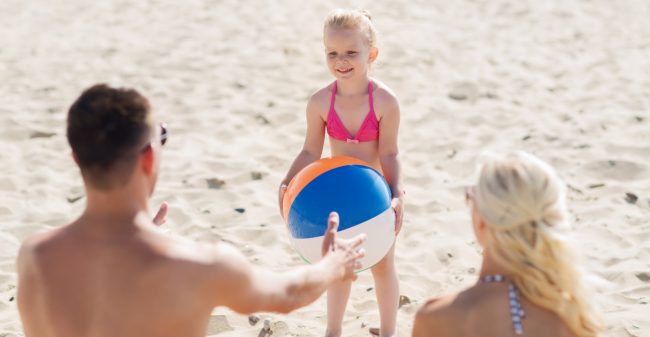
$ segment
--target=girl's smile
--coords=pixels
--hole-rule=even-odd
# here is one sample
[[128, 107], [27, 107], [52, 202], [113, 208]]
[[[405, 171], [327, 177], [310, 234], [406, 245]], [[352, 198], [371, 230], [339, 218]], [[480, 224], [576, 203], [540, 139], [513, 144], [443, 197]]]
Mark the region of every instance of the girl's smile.
[[351, 67], [347, 68], [339, 68], [335, 69], [338, 70], [336, 71], [342, 74], [346, 74], [352, 71], [354, 69]]

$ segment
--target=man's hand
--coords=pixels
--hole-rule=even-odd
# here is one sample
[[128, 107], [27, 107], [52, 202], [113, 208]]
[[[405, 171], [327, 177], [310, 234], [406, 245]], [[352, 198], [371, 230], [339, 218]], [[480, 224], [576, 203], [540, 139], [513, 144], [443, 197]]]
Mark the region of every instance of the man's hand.
[[153, 218], [153, 222], [156, 226], [160, 226], [165, 223], [167, 219], [166, 218], [168, 210], [168, 206], [167, 202], [163, 202], [160, 207], [157, 213]]
[[359, 260], [365, 256], [365, 250], [359, 248], [365, 241], [365, 235], [361, 234], [350, 240], [342, 240], [336, 238], [339, 221], [339, 217], [336, 212], [332, 212], [329, 216], [327, 230], [324, 236], [322, 247], [322, 252], [323, 258], [329, 259], [335, 268], [339, 270], [337, 277], [341, 281], [353, 281], [358, 278], [354, 271], [361, 268], [362, 266]]

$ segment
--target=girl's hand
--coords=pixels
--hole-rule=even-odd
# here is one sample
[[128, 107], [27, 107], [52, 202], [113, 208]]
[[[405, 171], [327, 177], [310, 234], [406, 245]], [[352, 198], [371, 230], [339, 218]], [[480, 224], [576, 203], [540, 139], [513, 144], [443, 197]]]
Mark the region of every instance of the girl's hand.
[[284, 196], [286, 192], [287, 186], [287, 184], [283, 183], [282, 183], [279, 188], [278, 195], [278, 200], [279, 208], [281, 216], [283, 216], [283, 202]]
[[166, 218], [168, 210], [168, 206], [167, 202], [163, 202], [160, 207], [157, 213], [154, 217], [152, 221], [156, 226], [160, 226], [166, 222]]
[[403, 198], [401, 197], [396, 197], [392, 199], [391, 206], [393, 209], [395, 213], [395, 235], [397, 236], [401, 230], [403, 222]]

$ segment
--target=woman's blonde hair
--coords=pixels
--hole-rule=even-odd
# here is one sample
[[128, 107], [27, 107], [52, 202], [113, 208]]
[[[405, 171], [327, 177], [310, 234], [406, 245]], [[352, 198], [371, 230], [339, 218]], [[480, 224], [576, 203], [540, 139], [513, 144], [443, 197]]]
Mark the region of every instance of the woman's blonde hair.
[[360, 31], [365, 37], [367, 45], [371, 48], [376, 48], [376, 31], [370, 14], [367, 10], [351, 9], [335, 9], [329, 13], [324, 22], [324, 30], [331, 28], [337, 28], [354, 29]]
[[575, 256], [566, 237], [562, 235], [560, 229], [568, 226], [564, 184], [550, 166], [535, 156], [523, 152], [519, 152], [500, 158], [494, 156], [485, 160], [480, 169], [479, 180], [474, 192], [474, 203], [481, 218], [486, 225], [485, 247], [494, 261], [507, 270], [508, 275], [526, 298], [536, 304], [557, 314], [577, 336], [595, 336], [602, 328], [602, 323], [594, 308], [589, 302], [589, 295], [582, 284], [582, 275], [575, 266]]

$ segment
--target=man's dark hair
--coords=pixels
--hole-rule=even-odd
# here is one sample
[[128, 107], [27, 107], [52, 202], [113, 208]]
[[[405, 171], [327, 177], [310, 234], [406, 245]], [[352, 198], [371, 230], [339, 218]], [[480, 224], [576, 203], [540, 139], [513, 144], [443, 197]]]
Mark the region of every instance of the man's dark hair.
[[123, 185], [127, 183], [130, 177], [140, 150], [139, 146], [144, 146], [151, 133], [150, 105], [146, 98], [133, 89], [112, 88], [105, 84], [97, 84], [84, 91], [69, 109], [67, 124], [67, 138], [86, 181], [96, 188], [106, 190], [118, 183]]

